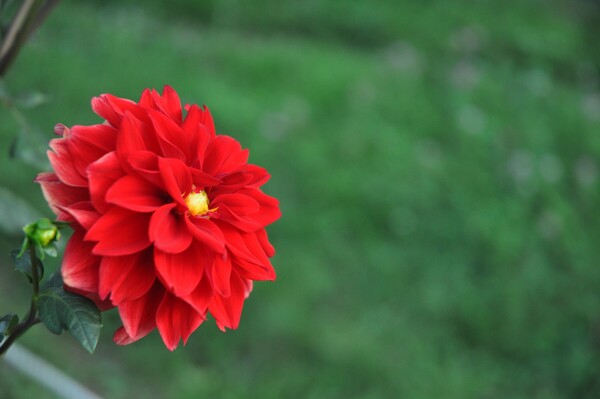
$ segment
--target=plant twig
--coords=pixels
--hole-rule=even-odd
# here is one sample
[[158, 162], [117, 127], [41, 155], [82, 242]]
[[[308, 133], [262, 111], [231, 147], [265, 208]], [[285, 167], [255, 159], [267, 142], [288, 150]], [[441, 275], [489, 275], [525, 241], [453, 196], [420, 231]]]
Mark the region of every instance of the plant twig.
[[24, 1], [14, 17], [0, 48], [0, 77], [5, 75], [7, 70], [16, 57], [22, 46], [34, 30], [42, 23], [59, 0], [24, 0]]
[[41, 321], [37, 316], [38, 311], [37, 302], [39, 294], [39, 284], [38, 261], [35, 245], [32, 241], [29, 241], [29, 246], [31, 265], [33, 291], [30, 308], [24, 320], [16, 326], [0, 347], [0, 356], [2, 356], [17, 339], [22, 335], [31, 327]]

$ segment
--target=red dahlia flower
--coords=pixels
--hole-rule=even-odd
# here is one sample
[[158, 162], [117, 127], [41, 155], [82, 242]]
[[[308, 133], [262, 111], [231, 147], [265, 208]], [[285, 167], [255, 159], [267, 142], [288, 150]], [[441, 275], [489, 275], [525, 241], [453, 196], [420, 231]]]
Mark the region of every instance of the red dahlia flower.
[[50, 206], [59, 220], [71, 223], [74, 233], [67, 245], [61, 270], [66, 288], [94, 300], [102, 310], [117, 306], [123, 325], [113, 336], [117, 344], [128, 344], [145, 336], [157, 327], [167, 348], [174, 350], [182, 337], [184, 343], [210, 312], [221, 330], [238, 328], [244, 301], [251, 292], [253, 280], [275, 280], [275, 273], [269, 260], [275, 253], [264, 227], [281, 217], [277, 199], [263, 193], [260, 188], [270, 177], [264, 168], [247, 163], [248, 154], [234, 138], [216, 133], [209, 109], [186, 105], [184, 118], [178, 94], [167, 85], [160, 96], [155, 90], [144, 90], [138, 103], [106, 94], [92, 99], [92, 110], [106, 120], [103, 124], [67, 127], [59, 124], [54, 131], [63, 137], [51, 140], [48, 155], [54, 172], [40, 174], [37, 179]]

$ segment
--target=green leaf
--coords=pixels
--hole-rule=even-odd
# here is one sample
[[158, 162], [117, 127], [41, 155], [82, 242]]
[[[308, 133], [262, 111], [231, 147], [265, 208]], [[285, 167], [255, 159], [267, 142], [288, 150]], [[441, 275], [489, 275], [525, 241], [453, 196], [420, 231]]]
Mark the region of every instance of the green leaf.
[[84, 297], [64, 290], [61, 276], [58, 271], [45, 283], [38, 298], [39, 316], [42, 321], [50, 331], [56, 334], [61, 334], [64, 330], [68, 330], [80, 343], [88, 352], [93, 353], [96, 347], [99, 337], [102, 325], [101, 314], [94, 302]]
[[[15, 270], [22, 272], [26, 275], [30, 282], [32, 282], [32, 270], [30, 254], [28, 251], [24, 251], [21, 255], [21, 249], [16, 249], [9, 252], [14, 265]], [[43, 277], [44, 273], [44, 269], [43, 264], [40, 259], [36, 259], [37, 263], [39, 281], [41, 281]]]
[[11, 334], [13, 329], [18, 323], [18, 316], [15, 314], [8, 314], [0, 318], [0, 342], [2, 342], [5, 337]]
[[58, 253], [56, 242], [51, 242], [51, 243], [44, 247], [43, 250], [46, 254], [52, 257], [57, 257]]

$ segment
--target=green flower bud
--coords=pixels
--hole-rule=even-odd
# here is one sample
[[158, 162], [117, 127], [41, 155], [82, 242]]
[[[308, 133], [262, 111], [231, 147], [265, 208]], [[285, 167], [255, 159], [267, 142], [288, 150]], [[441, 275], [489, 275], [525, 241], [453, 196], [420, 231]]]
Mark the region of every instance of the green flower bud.
[[25, 226], [23, 230], [28, 238], [34, 243], [38, 246], [43, 248], [47, 247], [60, 238], [60, 233], [58, 227], [50, 220], [46, 218], [42, 218], [35, 222]]

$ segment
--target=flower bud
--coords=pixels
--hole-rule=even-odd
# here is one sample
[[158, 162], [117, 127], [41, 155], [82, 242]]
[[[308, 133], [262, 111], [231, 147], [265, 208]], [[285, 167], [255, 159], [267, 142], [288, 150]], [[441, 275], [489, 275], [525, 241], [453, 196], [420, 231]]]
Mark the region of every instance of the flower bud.
[[26, 225], [23, 230], [28, 238], [34, 243], [38, 246], [38, 245], [44, 248], [48, 246], [60, 238], [60, 233], [58, 227], [50, 220], [46, 218], [42, 218], [36, 222]]

